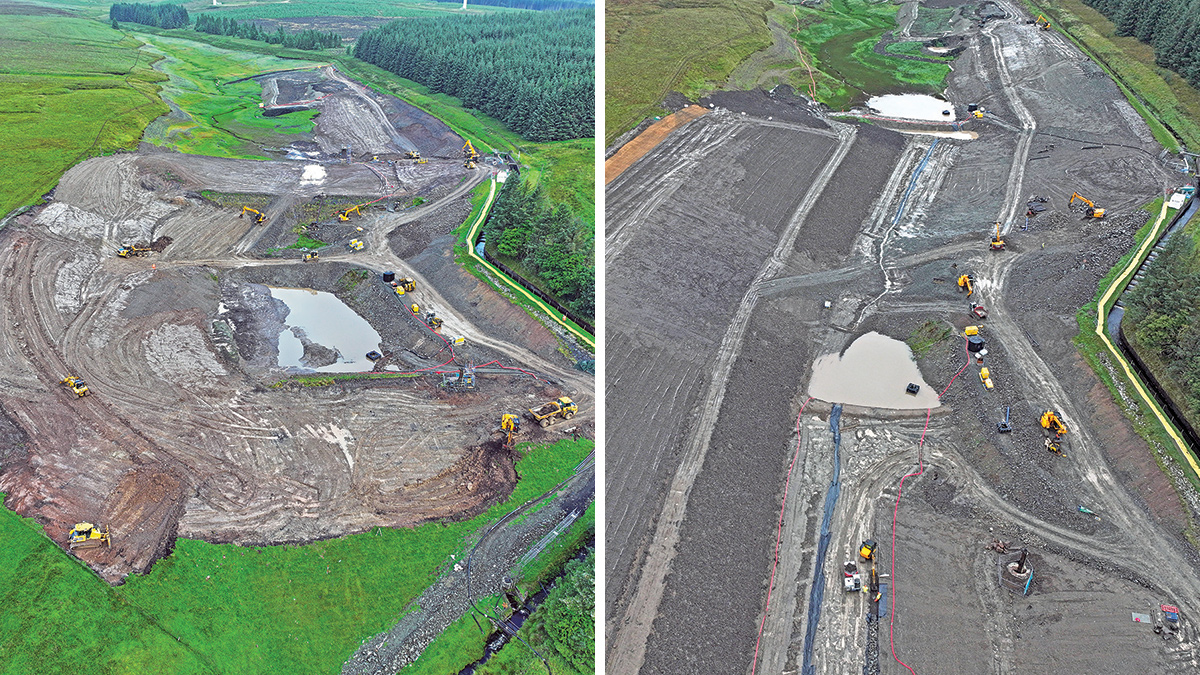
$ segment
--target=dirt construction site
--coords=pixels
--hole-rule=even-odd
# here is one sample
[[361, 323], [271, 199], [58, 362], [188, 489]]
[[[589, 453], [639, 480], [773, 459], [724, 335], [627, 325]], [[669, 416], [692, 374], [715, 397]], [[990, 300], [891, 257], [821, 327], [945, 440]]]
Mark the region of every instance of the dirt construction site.
[[[142, 151], [91, 159], [69, 170], [47, 202], [8, 220], [0, 233], [0, 485], [7, 507], [44, 525], [47, 535], [64, 548], [74, 523], [88, 522], [109, 527], [112, 546], [74, 552], [111, 584], [148, 569], [180, 537], [247, 544], [303, 542], [384, 527], [470, 517], [508, 496], [517, 478], [514, 453], [497, 432], [501, 417], [568, 395], [578, 404], [578, 416], [544, 429], [527, 420], [519, 440], [553, 442], [567, 430], [590, 438], [594, 432], [594, 380], [568, 360], [562, 338], [455, 261], [453, 230], [468, 218], [472, 188], [497, 177], [499, 163], [464, 167], [463, 140], [441, 122], [404, 102], [369, 91], [329, 68], [261, 77], [265, 107], [319, 108], [315, 131], [272, 161], [222, 159], [166, 152], [143, 143]], [[334, 320], [323, 317], [304, 327], [292, 320], [303, 308], [279, 300], [277, 288], [332, 294], [367, 325], [340, 330], [379, 336], [358, 354], [321, 342], [313, 330]], [[385, 273], [414, 280], [416, 289], [400, 296]], [[67, 376], [82, 378], [90, 392], [82, 397], [60, 382]], [[476, 388], [444, 386], [475, 368]], [[299, 363], [286, 363], [283, 336], [297, 344]], [[296, 244], [301, 234], [314, 240], [315, 262]], [[425, 163], [403, 158], [409, 150], [422, 153]]]
[[[606, 263], [606, 664], [609, 673], [930, 673], [1195, 672], [1200, 666], [1200, 556], [1185, 535], [1200, 513], [1200, 501], [1173, 460], [1137, 435], [1125, 416], [1133, 399], [1116, 399], [1076, 352], [1077, 310], [1095, 297], [1100, 280], [1133, 245], [1135, 232], [1152, 217], [1139, 207], [1184, 182], [1112, 81], [1057, 30], [1038, 30], [1014, 3], [1000, 2], [991, 19], [965, 33], [946, 90], [956, 123], [834, 119], [788, 90], [718, 93], [700, 103], [709, 111], [679, 127], [607, 186]], [[1108, 211], [1099, 221], [1068, 205], [1076, 191]], [[844, 591], [848, 561], [868, 592], [874, 566], [879, 593]], [[1068, 430], [1059, 440], [1039, 423], [1044, 411], [1055, 410]], [[976, 324], [987, 353], [977, 361], [963, 330]], [[865, 539], [876, 542], [873, 562], [858, 555]], [[989, 250], [998, 220], [1004, 250]], [[965, 274], [973, 279], [971, 296], [956, 282]], [[985, 320], [972, 313], [972, 301], [986, 308]], [[1011, 432], [999, 432], [1008, 410]]]

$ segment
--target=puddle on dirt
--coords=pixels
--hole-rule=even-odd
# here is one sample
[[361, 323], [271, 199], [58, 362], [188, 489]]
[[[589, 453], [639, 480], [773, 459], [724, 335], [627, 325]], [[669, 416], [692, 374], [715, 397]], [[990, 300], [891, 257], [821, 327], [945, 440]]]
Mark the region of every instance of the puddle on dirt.
[[929, 131], [897, 130], [899, 133], [911, 135], [924, 135], [945, 138], [949, 138], [965, 140], [974, 140], [978, 138], [978, 133], [973, 131]]
[[[955, 119], [953, 105], [947, 101], [931, 96], [922, 94], [889, 94], [870, 98], [868, 102], [868, 107], [884, 116], [908, 119], [951, 121]], [[945, 111], [950, 111], [949, 115], [942, 114]]]
[[305, 165], [301, 179], [301, 185], [317, 185], [323, 183], [326, 177], [327, 173], [324, 167], [320, 165]]
[[[272, 296], [284, 302], [289, 308], [284, 330], [279, 335], [279, 350], [278, 365], [285, 367], [296, 367], [319, 372], [356, 372], [372, 369], [371, 362], [365, 357], [368, 352], [381, 349], [381, 337], [366, 321], [331, 293], [305, 289], [270, 287]], [[301, 363], [305, 351], [304, 343], [291, 329], [300, 329], [309, 342], [337, 352], [336, 362], [314, 368]]]
[[[858, 338], [840, 356], [836, 353], [819, 357], [814, 363], [812, 377], [808, 388], [810, 396], [827, 402], [861, 406], [895, 409], [918, 409], [938, 407], [940, 403], [936, 391], [925, 383], [907, 344], [876, 332], [869, 332]], [[921, 387], [916, 395], [905, 393], [909, 382]]]

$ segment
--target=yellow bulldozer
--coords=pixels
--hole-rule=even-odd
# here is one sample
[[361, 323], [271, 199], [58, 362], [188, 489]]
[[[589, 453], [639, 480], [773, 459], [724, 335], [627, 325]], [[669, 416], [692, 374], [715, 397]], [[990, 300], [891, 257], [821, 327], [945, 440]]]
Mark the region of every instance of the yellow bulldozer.
[[957, 278], [957, 284], [960, 289], [966, 290], [968, 299], [973, 293], [973, 285], [974, 279], [972, 275], [968, 274], [963, 274]]
[[247, 206], [244, 206], [241, 213], [239, 214], [239, 218], [243, 217], [248, 213], [253, 214], [255, 224], [262, 224], [265, 220], [265, 214]]
[[117, 255], [124, 258], [145, 256], [152, 252], [152, 249], [148, 247], [143, 247], [136, 244], [133, 244], [122, 247], [117, 251]]
[[544, 428], [549, 426], [558, 418], [565, 420], [571, 419], [577, 412], [577, 405], [569, 397], [559, 397], [554, 401], [548, 402], [537, 408], [532, 408], [528, 410], [529, 415]]
[[77, 396], [81, 398], [90, 394], [90, 390], [86, 384], [82, 379], [72, 375], [68, 375], [62, 379], [60, 383], [65, 385], [73, 391]]
[[1041, 414], [1040, 423], [1043, 428], [1054, 432], [1056, 439], [1068, 433], [1068, 429], [1056, 411], [1046, 410]]
[[102, 528], [86, 522], [76, 524], [68, 535], [69, 550], [94, 548], [106, 545], [111, 547], [110, 533], [107, 527]]
[[1073, 208], [1073, 205], [1076, 200], [1080, 200], [1086, 207], [1085, 212], [1087, 217], [1097, 219], [1101, 219], [1105, 217], [1105, 209], [1101, 208], [1097, 208], [1093, 202], [1074, 191], [1069, 202], [1069, 208]]

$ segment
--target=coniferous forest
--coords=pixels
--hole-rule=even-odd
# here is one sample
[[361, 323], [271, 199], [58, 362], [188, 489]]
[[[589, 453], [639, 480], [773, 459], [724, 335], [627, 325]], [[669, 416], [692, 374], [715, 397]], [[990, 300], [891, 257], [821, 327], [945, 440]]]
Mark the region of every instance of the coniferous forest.
[[182, 5], [164, 4], [153, 5], [140, 3], [117, 3], [110, 6], [110, 20], [129, 22], [169, 29], [186, 27], [189, 23], [189, 16], [187, 11]]
[[1084, 0], [1085, 4], [1092, 6], [1115, 23], [1117, 35], [1136, 37], [1139, 41], [1154, 46], [1155, 60], [1158, 65], [1173, 70], [1194, 86], [1200, 86], [1200, 0]]
[[200, 32], [262, 41], [287, 47], [308, 50], [318, 50], [340, 46], [342, 42], [341, 36], [332, 32], [321, 32], [313, 30], [305, 30], [294, 34], [285, 32], [281, 25], [275, 33], [268, 33], [252, 22], [240, 22], [228, 18], [216, 17], [206, 14], [199, 14], [196, 18], [194, 29]]
[[522, 181], [510, 179], [501, 188], [484, 229], [487, 242], [504, 257], [517, 261], [525, 268], [537, 274], [547, 290], [575, 312], [587, 317], [595, 316], [595, 289], [594, 244], [591, 237], [572, 215], [566, 205], [551, 205], [546, 198], [540, 184], [531, 189]]
[[430, 88], [462, 99], [465, 105], [501, 120], [506, 126], [530, 141], [553, 141], [594, 136], [595, 50], [594, 46], [595, 12], [594, 8], [556, 11], [408, 19], [395, 21], [361, 35], [354, 48], [354, 56]]

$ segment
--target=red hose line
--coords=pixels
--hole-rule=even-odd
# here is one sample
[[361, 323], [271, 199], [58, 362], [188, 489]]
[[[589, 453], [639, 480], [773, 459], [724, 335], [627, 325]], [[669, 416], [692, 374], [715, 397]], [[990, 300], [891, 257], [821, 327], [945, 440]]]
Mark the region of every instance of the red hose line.
[[774, 563], [772, 569], [766, 602], [756, 644], [754, 659], [752, 663], [752, 675], [755, 673], [760, 645], [767, 615], [779, 558], [779, 549], [781, 541], [782, 525], [786, 505], [788, 488], [790, 484], [790, 478], [801, 446], [800, 429], [800, 420], [805, 408], [812, 399], [810, 396], [802, 405], [797, 417], [796, 424], [797, 443], [795, 452], [791, 461], [785, 482], [785, 488], [777, 530], [777, 539], [775, 544]]
[[[918, 445], [918, 471], [901, 477], [894, 509], [891, 546], [891, 569], [890, 576], [891, 606], [889, 614], [889, 640], [891, 652], [894, 660], [909, 671], [912, 675], [916, 675], [914, 669], [898, 658], [895, 651], [894, 640], [894, 619], [896, 611], [895, 543], [898, 512], [904, 481], [909, 477], [919, 476], [923, 474], [923, 461], [922, 452], [924, 440], [928, 429], [931, 416], [931, 408], [927, 408], [927, 418]], [[948, 384], [938, 396], [939, 400], [943, 396], [955, 380], [970, 364], [969, 351], [968, 357], [962, 368], [953, 376]], [[963, 350], [966, 351], [966, 343]]]

